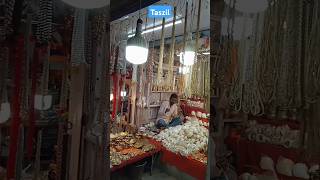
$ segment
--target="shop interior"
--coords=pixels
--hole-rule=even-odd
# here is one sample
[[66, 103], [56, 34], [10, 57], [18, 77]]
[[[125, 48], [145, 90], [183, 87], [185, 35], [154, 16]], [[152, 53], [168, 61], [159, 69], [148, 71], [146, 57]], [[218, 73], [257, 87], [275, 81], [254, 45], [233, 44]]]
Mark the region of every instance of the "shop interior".
[[[109, 177], [115, 180], [129, 179], [150, 180], [158, 179], [187, 180], [221, 179], [236, 180], [320, 180], [320, 122], [320, 83], [320, 1], [316, 0], [115, 0], [1, 0], [0, 6], [0, 180], [104, 180]], [[168, 5], [172, 7], [172, 18], [150, 18], [147, 14], [149, 7], [154, 5]]]
[[[210, 108], [210, 68], [209, 64], [210, 56], [210, 1], [192, 1], [180, 0], [170, 1], [162, 0], [150, 5], [171, 5], [173, 9], [173, 18], [149, 18], [147, 14], [148, 6], [128, 14], [124, 14], [110, 23], [111, 60], [110, 67], [111, 72], [110, 93], [111, 127], [110, 146], [111, 174], [113, 178], [123, 179], [126, 174], [128, 178], [137, 177], [141, 171], [141, 179], [206, 179], [208, 149]], [[166, 126], [159, 127], [162, 109], [166, 108], [165, 104], [169, 102], [173, 94], [177, 96], [176, 104], [179, 110], [178, 120], [169, 119]], [[130, 48], [139, 45], [138, 41], [143, 42], [140, 46], [146, 51]]]
[[[27, 0], [23, 1], [0, 1], [4, 13], [0, 15], [4, 23], [1, 27], [1, 76], [0, 146], [1, 162], [0, 179], [42, 179], [55, 180], [104, 179], [109, 176], [113, 179], [205, 179], [207, 168], [210, 108], [210, 68], [209, 64], [210, 54], [210, 1], [163, 0], [141, 1], [122, 0], [109, 2], [102, 0], [87, 1], [59, 0]], [[147, 8], [152, 5], [171, 5], [173, 17], [163, 19], [147, 18]]]

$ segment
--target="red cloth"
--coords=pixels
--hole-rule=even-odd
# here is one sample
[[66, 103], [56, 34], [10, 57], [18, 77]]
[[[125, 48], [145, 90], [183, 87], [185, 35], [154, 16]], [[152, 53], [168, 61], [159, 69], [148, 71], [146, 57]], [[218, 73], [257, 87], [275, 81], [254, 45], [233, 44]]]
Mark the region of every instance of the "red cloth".
[[13, 61], [15, 65], [14, 80], [13, 96], [12, 105], [12, 114], [10, 132], [9, 159], [8, 157], [7, 168], [7, 179], [11, 179], [15, 177], [16, 158], [18, 145], [18, 141], [20, 133], [20, 129], [21, 119], [20, 114], [21, 92], [22, 68], [24, 57], [24, 38], [20, 37], [15, 47], [13, 52], [10, 53], [12, 60]]
[[[259, 165], [260, 159], [262, 155], [266, 155], [272, 158], [274, 162], [277, 162], [278, 158], [281, 156], [288, 158], [296, 162], [298, 161], [297, 158], [299, 158], [301, 154], [298, 149], [289, 149], [276, 145], [260, 143], [250, 141], [242, 138], [236, 137], [231, 137], [226, 139], [226, 144], [228, 144], [230, 149], [237, 155], [237, 170], [239, 174], [246, 172], [246, 166], [257, 167], [255, 168], [259, 169]], [[300, 178], [291, 177], [280, 175], [278, 175], [280, 180], [293, 180], [298, 179]]]
[[204, 180], [206, 176], [206, 165], [196, 160], [177, 154], [170, 151], [164, 148], [163, 147], [162, 153], [163, 151], [162, 162], [163, 162], [169, 165], [175, 166], [175, 167], [181, 171], [186, 173], [195, 178], [199, 180]]
[[189, 106], [185, 103], [181, 103], [181, 109], [184, 111], [185, 115], [191, 115], [192, 110], [193, 111], [198, 112], [198, 111], [202, 113], [209, 113], [204, 109], [195, 107]]
[[112, 118], [114, 119], [116, 115], [117, 111], [116, 113], [117, 100], [118, 84], [118, 76], [115, 72], [113, 75], [113, 87], [114, 85], [113, 92], [113, 103]]

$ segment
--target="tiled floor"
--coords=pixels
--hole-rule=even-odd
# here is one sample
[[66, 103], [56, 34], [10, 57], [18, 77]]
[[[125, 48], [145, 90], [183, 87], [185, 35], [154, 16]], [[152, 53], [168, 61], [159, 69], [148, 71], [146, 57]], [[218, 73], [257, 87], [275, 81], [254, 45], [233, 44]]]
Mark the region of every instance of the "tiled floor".
[[159, 169], [155, 169], [155, 171], [154, 169], [152, 175], [148, 174], [148, 173], [143, 175], [142, 180], [179, 180], [165, 173], [160, 171]]

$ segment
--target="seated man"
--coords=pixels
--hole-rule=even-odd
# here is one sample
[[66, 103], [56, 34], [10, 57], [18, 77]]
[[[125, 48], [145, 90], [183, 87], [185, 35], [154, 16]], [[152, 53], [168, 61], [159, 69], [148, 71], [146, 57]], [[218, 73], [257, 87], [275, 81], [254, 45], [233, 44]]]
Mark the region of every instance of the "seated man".
[[172, 94], [169, 101], [164, 101], [161, 106], [159, 110], [158, 115], [156, 122], [156, 124], [157, 128], [161, 129], [162, 128], [172, 127], [183, 124], [182, 123], [181, 114], [180, 106], [179, 108], [178, 102], [178, 98], [177, 94]]

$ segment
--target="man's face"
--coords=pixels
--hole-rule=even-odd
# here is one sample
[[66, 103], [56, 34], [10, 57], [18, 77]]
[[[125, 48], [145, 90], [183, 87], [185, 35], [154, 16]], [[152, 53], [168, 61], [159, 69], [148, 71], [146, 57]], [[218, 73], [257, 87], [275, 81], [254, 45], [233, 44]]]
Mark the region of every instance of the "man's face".
[[178, 103], [178, 102], [177, 98], [172, 98], [170, 101], [171, 104], [174, 104]]

